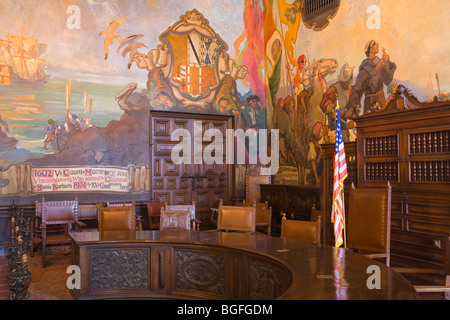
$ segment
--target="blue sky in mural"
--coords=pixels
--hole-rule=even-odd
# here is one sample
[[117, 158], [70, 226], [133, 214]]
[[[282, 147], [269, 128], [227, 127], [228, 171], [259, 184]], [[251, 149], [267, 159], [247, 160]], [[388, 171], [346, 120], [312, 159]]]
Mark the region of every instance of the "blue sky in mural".
[[[127, 16], [115, 32], [121, 37], [125, 38], [130, 35], [141, 34], [145, 36], [139, 40], [148, 47], [138, 50], [143, 53], [155, 48], [161, 43], [157, 37], [178, 20], [181, 15], [190, 10], [197, 9], [209, 20], [210, 25], [222, 38], [229, 46], [228, 54], [232, 55], [234, 51], [232, 44], [242, 31], [243, 0], [228, 0], [208, 2], [201, 0], [153, 0], [149, 1], [135, 0], [126, 1], [82, 0], [65, 1], [43, 0], [30, 5], [31, 1], [21, 0], [5, 0], [0, 3], [0, 13], [1, 38], [9, 33], [14, 34], [20, 31], [21, 26], [28, 32], [48, 44], [48, 48], [43, 57], [47, 62], [49, 72], [55, 77], [65, 78], [69, 76], [76, 79], [98, 83], [108, 81], [112, 84], [125, 85], [132, 80], [142, 83], [146, 82], [147, 72], [138, 69], [135, 64], [128, 70], [127, 65], [128, 57], [124, 57], [116, 51], [119, 43], [115, 40], [111, 46], [108, 59], [104, 60], [103, 36], [97, 37], [100, 32], [108, 28], [109, 23], [127, 14]], [[70, 29], [66, 26], [71, 23], [75, 13], [72, 8], [79, 9], [79, 28]], [[113, 76], [105, 78], [105, 74]]]

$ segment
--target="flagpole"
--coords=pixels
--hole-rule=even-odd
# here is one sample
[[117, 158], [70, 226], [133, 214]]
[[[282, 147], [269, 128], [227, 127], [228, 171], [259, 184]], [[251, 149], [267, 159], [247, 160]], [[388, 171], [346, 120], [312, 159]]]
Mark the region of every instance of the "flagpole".
[[344, 244], [344, 248], [347, 248], [346, 243], [346, 225], [345, 208], [345, 199], [344, 188], [341, 192], [342, 202], [343, 206], [342, 207], [343, 226], [343, 232]]
[[345, 213], [344, 190], [343, 184], [345, 179], [347, 178], [347, 171], [344, 142], [342, 136], [341, 130], [340, 111], [338, 98], [336, 101], [336, 121], [335, 158], [333, 168], [334, 175], [333, 182], [333, 195], [332, 216], [334, 221], [335, 246], [341, 246], [343, 243], [346, 248]]

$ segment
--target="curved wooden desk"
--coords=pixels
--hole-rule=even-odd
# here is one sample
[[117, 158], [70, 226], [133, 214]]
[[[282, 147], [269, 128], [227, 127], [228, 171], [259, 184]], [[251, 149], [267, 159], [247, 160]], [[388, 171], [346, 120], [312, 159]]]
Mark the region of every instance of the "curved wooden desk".
[[[253, 300], [292, 299], [417, 299], [418, 295], [406, 279], [391, 269], [382, 264], [350, 251], [327, 246], [320, 246], [299, 240], [270, 237], [264, 234], [249, 234], [195, 231], [137, 231], [135, 232], [88, 232], [72, 233], [73, 245], [72, 251], [73, 263], [80, 266], [81, 274], [81, 290], [71, 290], [73, 297], [80, 299], [112, 299], [116, 298], [151, 299], [249, 299]], [[379, 267], [381, 289], [368, 289], [367, 283], [373, 272], [366, 271], [371, 264]]]

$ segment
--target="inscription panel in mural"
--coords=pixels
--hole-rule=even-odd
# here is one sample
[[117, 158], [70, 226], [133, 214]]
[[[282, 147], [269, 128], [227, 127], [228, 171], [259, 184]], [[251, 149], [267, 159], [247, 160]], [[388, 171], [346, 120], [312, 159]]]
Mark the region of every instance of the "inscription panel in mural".
[[99, 168], [77, 167], [71, 167], [69, 168], [33, 168], [31, 172], [32, 178], [32, 188], [33, 192], [43, 192], [92, 191], [101, 191], [128, 192], [130, 179], [128, 170], [119, 168]]

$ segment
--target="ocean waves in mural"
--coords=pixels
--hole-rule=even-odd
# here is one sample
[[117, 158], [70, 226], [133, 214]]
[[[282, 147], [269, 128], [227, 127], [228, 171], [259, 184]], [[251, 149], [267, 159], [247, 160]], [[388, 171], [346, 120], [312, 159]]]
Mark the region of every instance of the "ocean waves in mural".
[[[46, 127], [51, 120], [58, 127], [66, 126], [67, 122], [65, 117], [67, 108], [65, 87], [68, 81], [61, 79], [52, 79], [42, 86], [28, 85], [20, 85], [0, 86], [0, 111], [1, 119], [7, 124], [2, 127], [4, 135], [0, 141], [0, 155], [1, 161], [0, 165], [4, 167], [15, 163], [19, 163], [25, 160], [42, 157], [46, 154], [58, 152], [57, 148], [52, 149], [50, 144], [46, 146]], [[83, 121], [90, 121], [91, 126], [105, 127], [112, 120], [119, 120], [123, 112], [115, 100], [116, 94], [121, 91], [121, 87], [112, 85], [75, 81], [71, 83], [71, 102], [70, 109], [72, 116], [77, 117]], [[16, 144], [6, 144], [10, 139], [17, 139]], [[85, 109], [85, 91], [87, 100]], [[92, 98], [92, 106], [90, 101]]]

